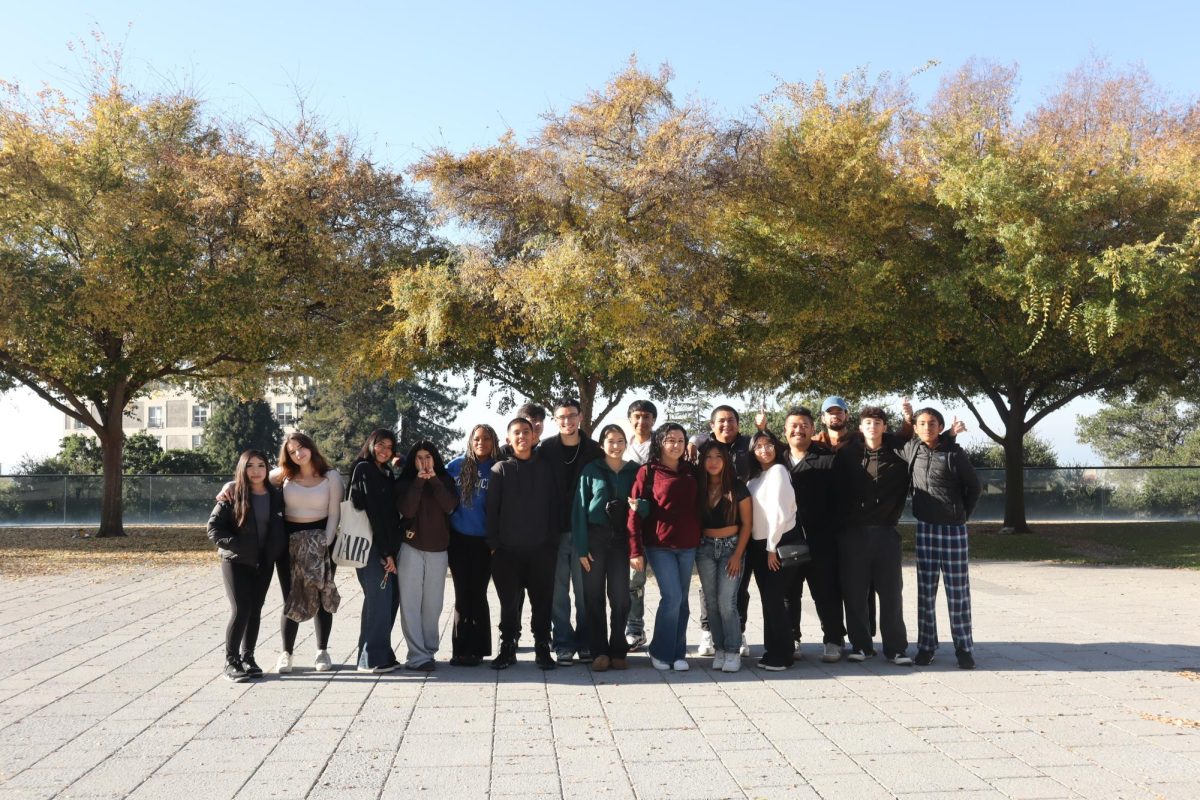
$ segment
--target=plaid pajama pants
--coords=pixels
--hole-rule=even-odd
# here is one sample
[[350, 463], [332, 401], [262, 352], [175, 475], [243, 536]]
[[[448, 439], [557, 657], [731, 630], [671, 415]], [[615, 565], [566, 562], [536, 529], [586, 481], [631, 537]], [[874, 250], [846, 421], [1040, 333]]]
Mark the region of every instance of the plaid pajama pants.
[[918, 593], [918, 649], [936, 651], [938, 644], [936, 621], [936, 600], [940, 575], [945, 575], [945, 587], [953, 640], [956, 650], [972, 651], [973, 647], [970, 591], [968, 569], [968, 534], [966, 524], [941, 525], [917, 521], [916, 546]]

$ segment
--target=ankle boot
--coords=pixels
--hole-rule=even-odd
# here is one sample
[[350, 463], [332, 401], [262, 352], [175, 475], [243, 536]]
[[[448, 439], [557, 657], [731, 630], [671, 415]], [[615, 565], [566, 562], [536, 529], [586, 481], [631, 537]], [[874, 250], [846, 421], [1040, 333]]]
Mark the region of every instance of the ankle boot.
[[516, 642], [502, 641], [497, 656], [491, 660], [491, 668], [501, 670], [516, 664]]

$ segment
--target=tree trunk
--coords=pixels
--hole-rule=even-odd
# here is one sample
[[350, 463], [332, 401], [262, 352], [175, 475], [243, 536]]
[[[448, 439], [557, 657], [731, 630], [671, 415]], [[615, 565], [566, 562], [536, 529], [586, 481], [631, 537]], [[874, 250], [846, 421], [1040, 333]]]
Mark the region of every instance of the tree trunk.
[[124, 438], [120, 416], [117, 417], [115, 432], [111, 420], [106, 424], [104, 434], [101, 439], [103, 474], [103, 489], [100, 526], [97, 535], [101, 537], [126, 536], [123, 526], [123, 460]]
[[588, 386], [581, 383], [579, 400], [580, 404], [580, 426], [586, 431], [589, 436], [594, 436], [596, 432], [594, 426], [597, 421], [592, 419], [593, 411], [595, 407], [595, 397], [596, 391], [595, 386]]
[[1024, 456], [1023, 425], [1019, 420], [1023, 419], [1023, 412], [1019, 415], [1015, 413], [1010, 417], [1005, 434], [1004, 443], [1005, 465], [1005, 500], [1002, 533], [1028, 533], [1030, 529], [1026, 520], [1024, 485]]

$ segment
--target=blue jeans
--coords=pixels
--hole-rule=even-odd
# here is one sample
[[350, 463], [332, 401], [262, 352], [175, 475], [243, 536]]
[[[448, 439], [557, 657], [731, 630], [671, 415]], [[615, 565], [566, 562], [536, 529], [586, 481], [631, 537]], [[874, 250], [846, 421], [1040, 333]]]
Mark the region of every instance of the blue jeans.
[[378, 543], [373, 543], [365, 566], [356, 570], [357, 576], [363, 591], [363, 607], [360, 624], [358, 666], [374, 668], [396, 663], [395, 653], [391, 645], [392, 632], [399, 608], [399, 593], [397, 577], [390, 574], [382, 589], [380, 585], [385, 573], [381, 563]]
[[[552, 633], [552, 647], [557, 654], [571, 654], [588, 651], [588, 639], [584, 602], [585, 594], [582, 567], [573, 544], [570, 531], [561, 534], [556, 561], [551, 617]], [[575, 596], [575, 628], [571, 623], [571, 590]]]
[[[726, 569], [737, 547], [738, 535], [722, 538], [703, 537], [696, 553], [696, 565], [702, 588], [702, 596], [706, 606], [709, 628], [716, 650], [734, 652], [739, 650], [741, 642], [741, 620], [737, 604], [737, 597], [742, 578], [741, 570], [737, 577], [730, 577]], [[741, 560], [741, 569], [745, 566], [744, 553]]]
[[653, 635], [648, 651], [655, 659], [669, 664], [686, 656], [686, 632], [689, 615], [688, 595], [691, 577], [696, 558], [696, 549], [675, 549], [646, 547], [645, 551], [647, 563], [652, 571], [659, 589], [660, 601], [656, 614]]

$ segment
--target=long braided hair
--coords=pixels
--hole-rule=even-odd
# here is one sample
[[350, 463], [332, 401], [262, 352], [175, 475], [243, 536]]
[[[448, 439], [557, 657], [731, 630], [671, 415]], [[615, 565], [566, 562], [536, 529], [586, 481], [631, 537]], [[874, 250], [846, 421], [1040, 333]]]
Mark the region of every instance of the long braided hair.
[[478, 469], [479, 461], [472, 445], [476, 432], [483, 431], [490, 440], [492, 445], [486, 458], [496, 460], [499, 454], [499, 441], [497, 433], [489, 424], [477, 424], [471, 430], [467, 438], [467, 445], [463, 464], [458, 479], [462, 504], [467, 507], [471, 507], [479, 487], [479, 480]]

